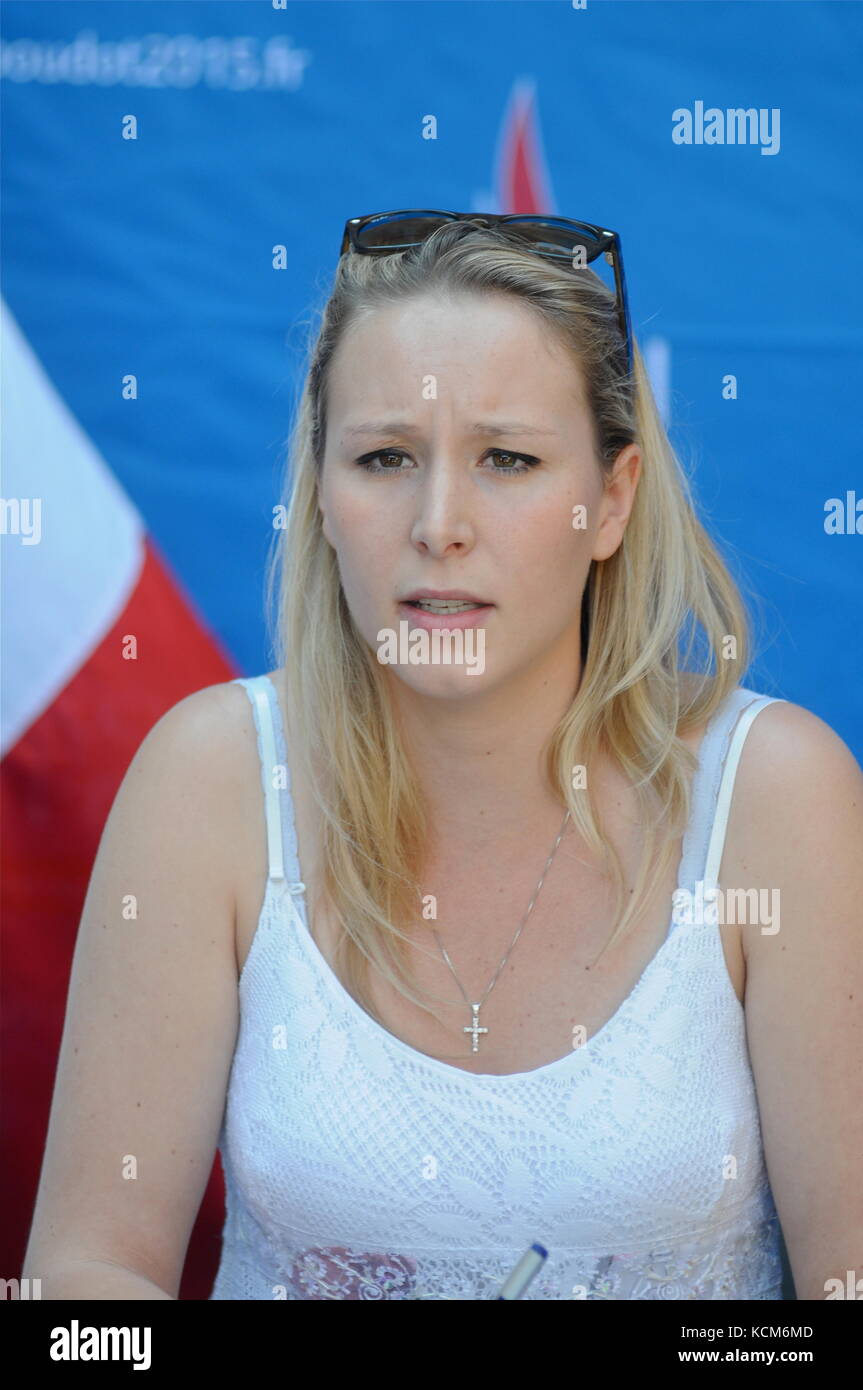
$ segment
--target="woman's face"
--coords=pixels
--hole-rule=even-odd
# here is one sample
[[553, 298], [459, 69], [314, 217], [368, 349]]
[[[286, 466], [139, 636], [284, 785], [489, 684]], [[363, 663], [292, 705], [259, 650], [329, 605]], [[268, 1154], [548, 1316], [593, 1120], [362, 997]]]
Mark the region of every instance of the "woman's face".
[[325, 537], [335, 550], [346, 600], [360, 634], [376, 653], [382, 650], [381, 631], [447, 624], [403, 603], [415, 590], [462, 591], [489, 606], [459, 621], [484, 630], [484, 670], [471, 676], [467, 665], [405, 664], [390, 667], [398, 679], [427, 697], [473, 698], [529, 673], [580, 672], [580, 606], [591, 560], [607, 558], [620, 544], [637, 482], [640, 452], [632, 444], [618, 457], [614, 483], [605, 491], [593, 451], [591, 424], [576, 363], [527, 306], [506, 295], [420, 297], [378, 310], [350, 328], [330, 364], [325, 452], [319, 492]]

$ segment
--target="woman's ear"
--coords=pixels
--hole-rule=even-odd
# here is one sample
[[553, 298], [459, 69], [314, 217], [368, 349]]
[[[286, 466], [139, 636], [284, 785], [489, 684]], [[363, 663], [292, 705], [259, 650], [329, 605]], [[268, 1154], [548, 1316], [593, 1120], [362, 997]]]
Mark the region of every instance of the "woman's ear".
[[617, 457], [600, 501], [600, 524], [596, 535], [592, 558], [596, 560], [604, 560], [614, 554], [621, 544], [634, 502], [642, 464], [642, 454], [637, 444], [633, 443], [624, 448]]

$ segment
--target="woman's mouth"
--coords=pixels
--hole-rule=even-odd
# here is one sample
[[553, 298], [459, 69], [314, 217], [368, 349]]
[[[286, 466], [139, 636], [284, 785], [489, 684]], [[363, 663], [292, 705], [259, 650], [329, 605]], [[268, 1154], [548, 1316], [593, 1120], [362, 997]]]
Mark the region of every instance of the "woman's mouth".
[[423, 600], [402, 600], [398, 606], [401, 615], [414, 626], [428, 630], [440, 628], [447, 629], [463, 629], [482, 625], [494, 606], [473, 601], [439, 600]]

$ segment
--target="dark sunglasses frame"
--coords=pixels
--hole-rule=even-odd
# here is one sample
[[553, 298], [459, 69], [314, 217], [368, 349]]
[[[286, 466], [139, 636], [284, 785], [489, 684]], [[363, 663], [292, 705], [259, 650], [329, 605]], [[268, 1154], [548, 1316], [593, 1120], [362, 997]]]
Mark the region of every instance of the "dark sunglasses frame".
[[[531, 246], [527, 240], [527, 248], [557, 262], [562, 261], [571, 267], [573, 246], [584, 246], [588, 264], [603, 253], [614, 271], [618, 319], [626, 350], [628, 375], [633, 371], [633, 343], [630, 314], [619, 234], [594, 224], [550, 215], [463, 213], [439, 210], [405, 209], [351, 218], [346, 222], [339, 256], [349, 251], [365, 254], [378, 255], [401, 251], [424, 240], [403, 240], [389, 244], [368, 244], [363, 241], [364, 231], [375, 224], [382, 226], [406, 217], [438, 218], [440, 223], [466, 221], [492, 227], [510, 225], [515, 232], [522, 226], [529, 235], [530, 229], [569, 232], [573, 234], [573, 243], [568, 247], [561, 244], [559, 254], [547, 247]], [[587, 233], [592, 240], [579, 240], [578, 233]], [[431, 225], [426, 232], [426, 236], [437, 228]]]

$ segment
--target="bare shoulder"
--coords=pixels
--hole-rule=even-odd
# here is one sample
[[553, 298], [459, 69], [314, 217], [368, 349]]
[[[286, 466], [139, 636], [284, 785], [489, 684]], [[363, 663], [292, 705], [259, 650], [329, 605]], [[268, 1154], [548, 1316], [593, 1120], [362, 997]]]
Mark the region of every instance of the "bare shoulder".
[[142, 743], [135, 758], [140, 759], [145, 749], [151, 761], [159, 755], [165, 758], [181, 759], [186, 769], [216, 795], [210, 805], [211, 814], [216, 817], [221, 813], [236, 818], [238, 805], [231, 798], [259, 785], [257, 745], [253, 715], [248, 697], [241, 685], [228, 681], [202, 688], [190, 694], [168, 709], [155, 724]]
[[152, 726], [139, 745], [121, 782], [114, 809], [116, 816], [128, 801], [140, 811], [142, 804], [162, 805], [165, 818], [188, 816], [206, 808], [208, 825], [215, 829], [222, 815], [229, 817], [233, 810], [229, 797], [247, 774], [249, 730], [244, 721], [243, 701], [249, 703], [241, 688], [227, 682], [196, 690], [167, 709]]
[[206, 839], [213, 876], [222, 882], [233, 909], [260, 875], [261, 801], [260, 768], [254, 719], [248, 695], [242, 686], [227, 680], [198, 690], [180, 700], [163, 714], [143, 741], [126, 777], [133, 780], [138, 766], [161, 798], [168, 785], [174, 789], [180, 804], [164, 809], [182, 825], [182, 814], [206, 814]]
[[747, 733], [735, 782], [737, 852], [733, 863], [747, 889], [759, 889], [771, 903], [768, 918], [742, 929], [747, 968], [745, 1003], [747, 1045], [756, 1086], [766, 1162], [790, 1258], [798, 1299], [823, 1299], [830, 1281], [854, 1266], [863, 1236], [863, 1203], [855, 1177], [863, 1144], [863, 1113], [853, 1102], [859, 1091], [859, 1065], [863, 1035], [863, 771], [840, 735], [814, 713], [794, 703], [775, 703], [761, 709]]
[[[748, 730], [734, 784], [734, 838], [741, 847], [740, 869], [749, 872], [758, 886], [774, 886], [789, 900], [789, 925], [792, 898], [802, 902], [816, 892], [821, 893], [822, 912], [830, 909], [822, 891], [828, 878], [839, 894], [863, 848], [863, 772], [851, 750], [831, 726], [814, 713], [795, 703], [778, 701], [761, 709]], [[756, 932], [743, 933], [747, 961], [765, 954], [770, 938]]]
[[[863, 785], [863, 773], [853, 753], [832, 727], [814, 713], [793, 702], [777, 701], [759, 711], [747, 734], [736, 782], [745, 793], [745, 800], [763, 817], [770, 814], [784, 824], [797, 822], [804, 831], [811, 813], [823, 813], [835, 820], [836, 808], [859, 803]], [[787, 807], [780, 803], [786, 796], [793, 805]]]
[[242, 762], [242, 740], [249, 723], [244, 717], [250, 705], [243, 688], [229, 680], [194, 691], [170, 707], [153, 726], [141, 746], [157, 744], [176, 751], [183, 749], [190, 756], [200, 755], [216, 773], [221, 769], [228, 773]]
[[[853, 754], [841, 738], [824, 720], [802, 706], [789, 701], [778, 700], [759, 711], [747, 734], [735, 781], [734, 804], [763, 802], [763, 809], [769, 809], [770, 798], [791, 790], [819, 792], [826, 797], [829, 790], [829, 776], [836, 774], [858, 785], [863, 774]], [[681, 691], [692, 695], [702, 679], [690, 673], [681, 673]], [[706, 729], [706, 722], [681, 735], [690, 746], [697, 747]], [[801, 778], [806, 781], [806, 788], [799, 787]], [[709, 688], [713, 679], [707, 679], [704, 684]]]

